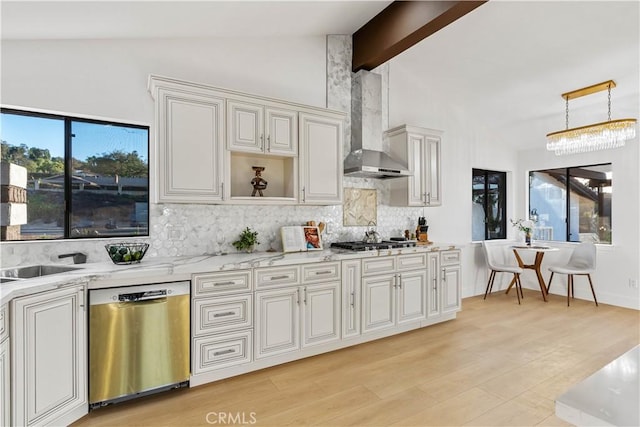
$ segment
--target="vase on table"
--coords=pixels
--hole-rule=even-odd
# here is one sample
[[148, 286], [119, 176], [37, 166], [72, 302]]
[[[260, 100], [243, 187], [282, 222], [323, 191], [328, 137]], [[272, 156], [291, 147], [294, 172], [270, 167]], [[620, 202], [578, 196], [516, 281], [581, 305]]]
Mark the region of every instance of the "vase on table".
[[531, 232], [525, 232], [525, 243], [527, 246], [531, 246], [532, 234]]

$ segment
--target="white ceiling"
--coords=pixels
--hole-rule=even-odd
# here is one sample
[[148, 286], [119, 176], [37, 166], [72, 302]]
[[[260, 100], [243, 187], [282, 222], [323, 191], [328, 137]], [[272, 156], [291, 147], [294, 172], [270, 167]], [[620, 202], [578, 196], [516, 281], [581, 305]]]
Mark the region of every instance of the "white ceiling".
[[[428, 91], [436, 92], [477, 120], [515, 132], [532, 132], [542, 135], [564, 127], [564, 103], [560, 93], [612, 79], [619, 85], [612, 93], [614, 118], [637, 116], [640, 102], [640, 1], [508, 1], [492, 0], [400, 55], [395, 61], [413, 70], [414, 80]], [[1, 5], [2, 19], [1, 33], [3, 39], [58, 39], [200, 37], [285, 36], [314, 36], [328, 34], [351, 34], [388, 5], [390, 1], [251, 1], [140, 2], [111, 1], [107, 2], [83, 1], [3, 1]], [[571, 102], [571, 111], [604, 102], [597, 108], [603, 122], [606, 118], [606, 93], [604, 97], [586, 97]]]

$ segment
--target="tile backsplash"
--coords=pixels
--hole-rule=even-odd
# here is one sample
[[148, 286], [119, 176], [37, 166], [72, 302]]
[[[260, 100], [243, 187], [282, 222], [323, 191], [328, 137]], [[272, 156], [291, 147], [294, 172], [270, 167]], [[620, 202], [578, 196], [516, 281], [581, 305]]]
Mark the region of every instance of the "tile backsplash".
[[[216, 205], [155, 204], [150, 207], [150, 236], [145, 238], [92, 239], [39, 242], [4, 242], [0, 244], [1, 266], [6, 267], [36, 263], [71, 262], [70, 257], [60, 261], [57, 255], [73, 252], [82, 252], [88, 255], [88, 262], [109, 261], [103, 244], [115, 240], [141, 240], [151, 244], [146, 256], [183, 256], [211, 254], [221, 250], [227, 252], [236, 251], [231, 244], [246, 226], [258, 231], [260, 243], [256, 249], [263, 252], [271, 247], [281, 251], [280, 227], [287, 225], [301, 225], [311, 220], [328, 224], [323, 236], [324, 245], [328, 247], [333, 241], [362, 240], [367, 226], [343, 226], [343, 205], [331, 206]], [[377, 231], [385, 238], [402, 235], [405, 229], [414, 229], [418, 217], [423, 215], [423, 208], [404, 208], [388, 206], [388, 186], [384, 181], [344, 177], [344, 186], [348, 188], [365, 188], [376, 189], [378, 202], [377, 211]]]

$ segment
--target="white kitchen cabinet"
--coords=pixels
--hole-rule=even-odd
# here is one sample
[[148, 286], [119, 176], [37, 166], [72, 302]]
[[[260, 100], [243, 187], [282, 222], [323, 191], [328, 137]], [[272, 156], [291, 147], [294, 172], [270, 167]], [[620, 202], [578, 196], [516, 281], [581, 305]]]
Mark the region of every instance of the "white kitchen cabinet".
[[385, 136], [389, 141], [391, 154], [396, 157], [407, 162], [411, 175], [406, 178], [398, 178], [390, 181], [390, 204], [394, 206], [438, 206], [442, 204], [441, 191], [441, 173], [440, 148], [442, 132], [436, 130], [404, 125], [386, 131]]
[[192, 324], [192, 348], [191, 353], [192, 383], [196, 384], [209, 381], [216, 377], [221, 369], [251, 363], [253, 352], [253, 295], [252, 270], [239, 270], [193, 274], [192, 279], [192, 302], [191, 306]]
[[361, 263], [359, 259], [357, 260], [350, 260], [342, 261], [341, 271], [342, 293], [342, 338], [360, 335], [361, 301]]
[[225, 99], [215, 92], [196, 85], [183, 84], [152, 77], [150, 81], [150, 90], [155, 100], [156, 118], [155, 134], [157, 147], [157, 153], [155, 165], [155, 175], [157, 182], [157, 202], [192, 203], [204, 203], [221, 202], [224, 198], [224, 183], [223, 139], [225, 130], [224, 119]]
[[[305, 347], [333, 342], [340, 339], [341, 312], [340, 305], [341, 298], [340, 289], [340, 264], [336, 262], [306, 264], [301, 268], [304, 279], [296, 286], [290, 286], [256, 292], [256, 358], [266, 357], [298, 350]], [[300, 266], [288, 266], [284, 267], [268, 267], [256, 269], [255, 275], [258, 289], [281, 286], [300, 276]]]
[[428, 296], [427, 301], [428, 307], [427, 318], [435, 318], [459, 311], [461, 307], [461, 267], [460, 263], [461, 251], [456, 249], [438, 252], [433, 252], [428, 254]]
[[249, 100], [228, 100], [227, 107], [228, 150], [235, 151], [290, 156], [296, 156], [298, 151], [298, 124], [297, 111], [287, 108], [285, 103], [281, 106], [266, 105], [257, 99], [255, 101]]
[[302, 346], [304, 347], [336, 341], [340, 339], [340, 281], [304, 286], [302, 290], [303, 296], [301, 320], [302, 318]]
[[11, 415], [10, 370], [10, 342], [8, 330], [8, 314], [7, 305], [5, 304], [0, 307], [0, 425], [5, 426], [11, 425]]
[[422, 320], [426, 317], [427, 303], [427, 259], [426, 254], [396, 255], [362, 260], [362, 292], [363, 296], [362, 307], [362, 332], [368, 332], [392, 327], [398, 325]]
[[300, 290], [298, 286], [266, 291], [259, 291], [255, 293], [256, 307], [255, 355], [256, 359], [298, 350], [300, 346]]
[[344, 120], [342, 116], [328, 113], [324, 115], [304, 112], [299, 114], [300, 122], [300, 151], [299, 155], [300, 185], [299, 204], [321, 205], [342, 204], [343, 161], [342, 154]]
[[363, 310], [363, 316], [362, 325], [363, 333], [391, 327], [395, 325], [396, 274], [387, 274], [362, 278]]
[[10, 410], [11, 406], [10, 381], [10, 342], [8, 337], [0, 343], [0, 424], [3, 426], [11, 426], [11, 414]]
[[12, 402], [12, 425], [66, 425], [76, 420], [88, 412], [86, 380], [87, 376], [87, 355], [85, 291], [83, 286], [73, 286], [14, 299], [12, 303], [11, 336], [13, 344], [11, 357], [12, 363], [12, 395], [16, 397]]

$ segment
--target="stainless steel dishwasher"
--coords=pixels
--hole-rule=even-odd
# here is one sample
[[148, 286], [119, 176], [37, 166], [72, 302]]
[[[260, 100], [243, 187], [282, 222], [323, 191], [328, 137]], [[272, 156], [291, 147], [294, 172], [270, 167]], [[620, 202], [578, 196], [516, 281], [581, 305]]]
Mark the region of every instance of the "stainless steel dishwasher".
[[190, 370], [190, 286], [188, 281], [89, 290], [89, 404], [91, 409], [113, 403], [156, 392], [188, 385]]

